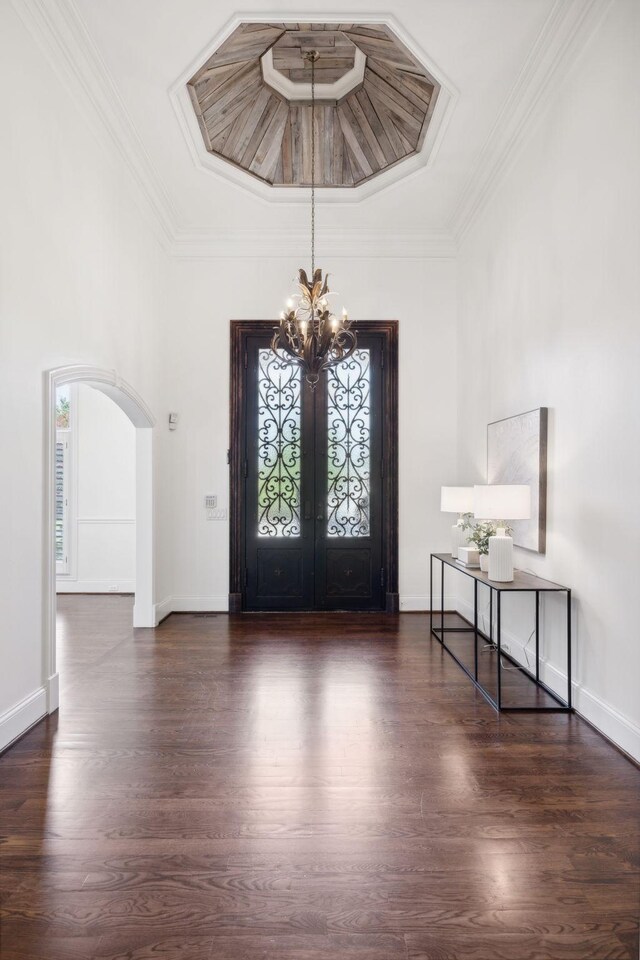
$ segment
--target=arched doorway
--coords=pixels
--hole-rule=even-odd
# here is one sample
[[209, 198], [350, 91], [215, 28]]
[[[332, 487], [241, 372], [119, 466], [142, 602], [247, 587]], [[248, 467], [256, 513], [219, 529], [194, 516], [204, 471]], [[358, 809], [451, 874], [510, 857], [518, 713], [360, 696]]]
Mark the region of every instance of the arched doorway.
[[56, 390], [64, 384], [83, 383], [98, 390], [113, 400], [128, 417], [136, 429], [136, 571], [133, 627], [156, 627], [154, 598], [153, 509], [153, 429], [155, 418], [146, 404], [131, 386], [113, 371], [82, 365], [69, 365], [47, 371], [45, 375], [45, 466], [44, 489], [45, 496], [43, 533], [44, 541], [44, 611], [43, 635], [48, 714], [59, 707], [59, 683], [56, 658], [56, 575], [53, 545], [55, 533], [55, 422]]

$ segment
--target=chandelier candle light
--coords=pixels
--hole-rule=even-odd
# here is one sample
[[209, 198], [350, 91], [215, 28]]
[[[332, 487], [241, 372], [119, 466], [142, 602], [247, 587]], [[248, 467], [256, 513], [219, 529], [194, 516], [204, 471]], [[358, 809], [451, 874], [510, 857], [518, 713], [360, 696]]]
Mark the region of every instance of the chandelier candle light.
[[287, 302], [287, 310], [282, 312], [280, 323], [272, 338], [271, 349], [283, 361], [282, 354], [302, 367], [307, 381], [313, 389], [318, 382], [321, 372], [349, 358], [357, 347], [356, 333], [350, 329], [351, 323], [345, 308], [339, 318], [330, 313], [328, 298], [330, 294], [327, 276], [323, 278], [322, 270], [315, 265], [315, 63], [319, 56], [318, 51], [312, 50], [304, 54], [311, 68], [311, 280], [304, 269], [299, 270], [299, 293]]

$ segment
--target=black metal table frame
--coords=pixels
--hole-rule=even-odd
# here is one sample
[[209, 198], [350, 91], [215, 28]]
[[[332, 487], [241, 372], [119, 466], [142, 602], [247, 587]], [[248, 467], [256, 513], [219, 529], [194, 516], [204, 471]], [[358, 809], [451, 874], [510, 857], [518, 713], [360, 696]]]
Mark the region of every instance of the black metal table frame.
[[[497, 710], [503, 712], [572, 712], [571, 661], [571, 589], [548, 581], [549, 587], [503, 587], [501, 582], [481, 579], [472, 572], [464, 568], [454, 560], [448, 561], [443, 556], [432, 553], [430, 557], [430, 632], [462, 669], [489, 703]], [[540, 678], [540, 593], [563, 592], [566, 596], [567, 648], [567, 698], [563, 699]], [[501, 596], [503, 592], [535, 593], [535, 675], [503, 650], [501, 638]], [[444, 627], [445, 570], [447, 566], [474, 580], [474, 622], [467, 627]], [[559, 706], [503, 706], [502, 701], [502, 670], [501, 661], [503, 657], [507, 659], [555, 701]], [[478, 640], [480, 636], [497, 649], [497, 700], [489, 693], [478, 679]], [[474, 669], [473, 674], [446, 644], [444, 637], [448, 633], [474, 633]], [[478, 628], [478, 583], [484, 583], [490, 590], [489, 636]], [[441, 569], [440, 592], [440, 637], [434, 626], [433, 593], [433, 560], [440, 561]], [[496, 638], [493, 637], [493, 600], [496, 593]]]

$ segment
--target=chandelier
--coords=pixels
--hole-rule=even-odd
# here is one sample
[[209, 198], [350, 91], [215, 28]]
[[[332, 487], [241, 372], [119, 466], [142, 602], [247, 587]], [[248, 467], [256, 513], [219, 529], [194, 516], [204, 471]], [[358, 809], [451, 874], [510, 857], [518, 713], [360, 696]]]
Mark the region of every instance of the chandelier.
[[315, 265], [315, 64], [319, 56], [318, 51], [312, 50], [303, 54], [311, 67], [311, 279], [303, 268], [299, 270], [299, 292], [290, 299], [272, 338], [271, 349], [283, 361], [282, 354], [302, 367], [307, 381], [313, 390], [318, 382], [321, 372], [349, 358], [357, 347], [356, 333], [350, 329], [351, 324], [346, 309], [339, 318], [332, 314], [329, 305], [328, 273], [324, 278], [321, 269]]

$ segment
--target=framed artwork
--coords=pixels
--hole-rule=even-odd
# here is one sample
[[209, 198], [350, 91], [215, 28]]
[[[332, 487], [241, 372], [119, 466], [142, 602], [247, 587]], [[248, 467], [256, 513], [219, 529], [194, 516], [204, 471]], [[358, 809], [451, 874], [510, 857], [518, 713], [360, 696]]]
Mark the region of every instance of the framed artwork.
[[514, 545], [543, 554], [546, 548], [547, 437], [548, 410], [545, 406], [525, 413], [488, 424], [487, 433], [487, 483], [492, 484], [528, 484], [531, 489], [531, 519], [512, 522]]

